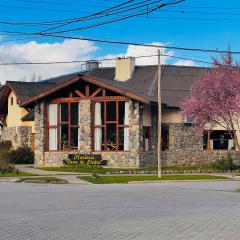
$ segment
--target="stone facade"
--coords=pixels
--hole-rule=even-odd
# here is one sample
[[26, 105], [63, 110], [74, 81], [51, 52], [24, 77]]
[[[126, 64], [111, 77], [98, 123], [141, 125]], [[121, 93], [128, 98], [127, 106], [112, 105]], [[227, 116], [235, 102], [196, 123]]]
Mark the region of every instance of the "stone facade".
[[[68, 154], [79, 152], [85, 154], [96, 153], [92, 151], [92, 128], [91, 130], [92, 123], [91, 106], [92, 104], [90, 100], [81, 100], [80, 103], [80, 151], [62, 151], [46, 152], [45, 149], [46, 129], [45, 128], [45, 116], [46, 116], [44, 104], [43, 102], [35, 107], [35, 132], [36, 130], [35, 139], [35, 165], [39, 167], [42, 166], [63, 166], [63, 160], [68, 160]], [[130, 101], [129, 128], [129, 151], [125, 152], [102, 152], [101, 154], [103, 159], [108, 161], [108, 166], [113, 167], [140, 167], [142, 163], [141, 152], [142, 146], [141, 142], [143, 137], [142, 122], [142, 109], [139, 103], [134, 101]]]
[[[231, 152], [236, 163], [240, 164], [240, 154], [235, 151], [215, 151], [217, 150], [211, 151], [203, 150], [203, 141], [202, 136], [196, 136], [193, 128], [191, 125], [183, 124], [166, 124], [169, 128], [169, 149], [165, 151], [162, 151], [162, 166], [185, 166], [208, 165], [217, 158], [224, 156]], [[153, 105], [151, 109], [152, 121], [151, 125], [152, 129], [152, 151], [148, 152], [144, 152], [143, 143], [143, 109], [140, 103], [134, 101], [130, 101], [129, 128], [129, 151], [105, 152], [101, 152], [102, 158], [108, 161], [108, 167], [128, 167], [132, 168], [157, 166], [157, 107]], [[35, 166], [63, 166], [63, 160], [68, 160], [68, 154], [75, 153], [91, 154], [91, 153], [95, 154], [98, 152], [92, 152], [92, 106], [92, 102], [89, 100], [81, 100], [80, 103], [80, 151], [62, 151], [46, 152], [46, 145], [45, 141], [46, 137], [46, 120], [45, 103], [38, 104], [35, 108]], [[14, 134], [10, 134], [11, 136], [15, 136]]]
[[32, 145], [32, 127], [23, 126], [20, 126], [16, 127], [2, 128], [0, 139], [4, 141], [11, 141], [13, 146], [15, 149], [19, 147], [26, 146], [31, 147]]
[[211, 164], [215, 160], [223, 156], [227, 156], [227, 154], [231, 153], [234, 159], [236, 164], [240, 165], [240, 154], [238, 151], [230, 150], [213, 150], [209, 151], [203, 149], [203, 136], [198, 136], [194, 133], [194, 129], [192, 125], [186, 124], [168, 124], [169, 128], [169, 149], [163, 152], [162, 157], [164, 166], [192, 166], [207, 165]]
[[45, 127], [46, 119], [46, 105], [43, 101], [35, 106], [35, 130], [35, 147], [34, 151], [35, 155], [35, 167], [44, 166], [45, 156], [45, 150], [46, 130], [46, 125]]

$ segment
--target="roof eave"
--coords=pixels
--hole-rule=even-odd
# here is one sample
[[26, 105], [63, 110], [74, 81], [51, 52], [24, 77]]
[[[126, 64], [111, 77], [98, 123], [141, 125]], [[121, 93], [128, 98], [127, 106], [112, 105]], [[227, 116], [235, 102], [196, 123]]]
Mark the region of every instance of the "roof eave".
[[100, 81], [92, 78], [88, 76], [79, 76], [62, 84], [57, 85], [57, 86], [52, 89], [43, 93], [39, 94], [20, 103], [20, 107], [24, 107], [28, 105], [41, 99], [42, 98], [47, 96], [53, 93], [78, 81], [81, 79], [82, 79], [87, 82], [98, 85], [99, 86], [115, 92], [133, 99], [140, 102], [147, 104], [150, 104], [151, 101], [135, 94], [129, 92], [125, 90], [119, 89], [115, 87], [111, 86]]

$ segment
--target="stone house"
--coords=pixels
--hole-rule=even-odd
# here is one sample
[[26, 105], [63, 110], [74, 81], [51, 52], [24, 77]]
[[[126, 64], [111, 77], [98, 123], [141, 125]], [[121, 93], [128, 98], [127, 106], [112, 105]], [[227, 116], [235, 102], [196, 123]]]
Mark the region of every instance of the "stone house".
[[[155, 166], [157, 162], [157, 80], [158, 66], [135, 66], [134, 58], [117, 58], [115, 67], [103, 68], [99, 67], [97, 62], [88, 62], [86, 70], [53, 78], [38, 82], [18, 82], [8, 81], [0, 94], [0, 118], [4, 125], [0, 139], [7, 139], [12, 141], [14, 146], [27, 145], [33, 147], [35, 154], [35, 166], [60, 166], [69, 158], [69, 154], [84, 154], [99, 155], [107, 162], [108, 166], [117, 167], [132, 167]], [[162, 154], [163, 164], [167, 166], [193, 165], [208, 164], [217, 157], [231, 152], [236, 158], [238, 156], [229, 133], [221, 129], [207, 130], [200, 136], [195, 136], [191, 118], [182, 116], [180, 112], [180, 103], [188, 94], [192, 84], [206, 68], [164, 65], [162, 69]]]

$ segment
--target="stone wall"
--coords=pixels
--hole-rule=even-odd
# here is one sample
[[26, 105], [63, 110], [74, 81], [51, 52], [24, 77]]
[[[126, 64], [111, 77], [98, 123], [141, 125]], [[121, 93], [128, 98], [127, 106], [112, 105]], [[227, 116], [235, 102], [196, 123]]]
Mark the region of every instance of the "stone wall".
[[[67, 151], [63, 151], [45, 152], [45, 119], [44, 104], [37, 105], [35, 109], [35, 126], [36, 130], [35, 137], [35, 165], [39, 167], [40, 166], [63, 166], [63, 160], [68, 160], [68, 154], [74, 153], [78, 153], [89, 154], [95, 152], [91, 152], [92, 146], [92, 131], [91, 127], [92, 125], [91, 104], [91, 100], [84, 100], [80, 102], [80, 150], [71, 152]], [[142, 146], [140, 146], [140, 136], [142, 139], [142, 116], [142, 111], [140, 107], [138, 102], [130, 101], [129, 131], [129, 151], [125, 152], [102, 152], [101, 154], [103, 159], [108, 161], [108, 166], [113, 167], [139, 167], [141, 163], [140, 155]], [[39, 105], [41, 110], [39, 112]]]
[[35, 147], [34, 151], [35, 155], [35, 167], [44, 166], [45, 156], [45, 149], [46, 131], [46, 127], [45, 125], [46, 121], [45, 116], [46, 118], [46, 111], [45, 104], [43, 101], [35, 106], [35, 123], [34, 121], [35, 127]]
[[162, 157], [164, 166], [188, 166], [207, 165], [211, 164], [215, 160], [220, 157], [225, 156], [230, 153], [231, 153], [236, 163], [240, 165], [240, 155], [237, 151], [229, 150], [213, 150], [209, 151], [203, 149], [203, 140], [202, 136], [197, 136], [194, 132], [192, 125], [184, 124], [169, 124], [169, 149], [163, 152]]
[[15, 149], [19, 147], [26, 146], [31, 147], [32, 145], [32, 127], [22, 126], [17, 126], [19, 127], [15, 127], [3, 128], [1, 134], [0, 139], [4, 141], [11, 141], [13, 146]]

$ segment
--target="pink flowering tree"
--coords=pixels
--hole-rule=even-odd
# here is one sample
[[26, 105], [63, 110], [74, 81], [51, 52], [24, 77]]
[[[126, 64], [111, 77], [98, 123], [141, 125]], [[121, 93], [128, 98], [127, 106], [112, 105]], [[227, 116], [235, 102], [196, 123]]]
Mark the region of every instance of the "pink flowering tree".
[[240, 150], [239, 140], [237, 132], [240, 132], [240, 64], [233, 61], [231, 53], [222, 55], [220, 59], [214, 59], [212, 67], [204, 72], [195, 82], [192, 87], [189, 97], [184, 100], [181, 105], [182, 114], [185, 116], [190, 116], [194, 118], [194, 125], [198, 133], [202, 133], [204, 129], [212, 129], [215, 127], [220, 126], [229, 131], [237, 149]]

